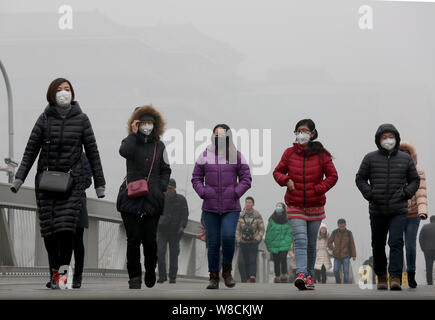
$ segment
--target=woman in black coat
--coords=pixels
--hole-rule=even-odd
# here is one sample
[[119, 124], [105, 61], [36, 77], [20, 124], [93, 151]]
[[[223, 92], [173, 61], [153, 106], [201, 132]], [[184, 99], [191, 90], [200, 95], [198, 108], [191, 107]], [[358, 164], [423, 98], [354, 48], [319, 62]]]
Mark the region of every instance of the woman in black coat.
[[[74, 235], [82, 208], [82, 201], [86, 183], [81, 158], [83, 146], [92, 169], [97, 196], [103, 199], [105, 188], [105, 181], [99, 154], [94, 134], [89, 118], [81, 109], [77, 101], [74, 101], [74, 91], [70, 81], [59, 77], [51, 83], [47, 92], [48, 105], [38, 119], [31, 133], [20, 165], [11, 188], [12, 192], [17, 192], [24, 181], [39, 154], [35, 184], [35, 192], [40, 225], [40, 229], [52, 268], [52, 288], [56, 289], [66, 281], [66, 274], [60, 279], [59, 268], [70, 264], [73, 248]], [[39, 182], [44, 170], [70, 172], [72, 179], [72, 187], [68, 193], [56, 193], [39, 190]]]
[[[84, 265], [84, 261], [85, 249], [83, 241], [84, 233], [84, 229], [89, 227], [88, 217], [87, 202], [86, 193], [84, 191], [82, 201], [82, 207], [73, 241], [74, 267], [74, 273], [72, 287], [73, 289], [77, 289], [81, 287], [82, 281], [82, 276]], [[92, 184], [92, 171], [88, 160], [86, 157], [85, 153], [82, 153], [81, 161], [82, 161], [83, 170], [85, 181], [85, 190], [89, 188]], [[46, 285], [47, 288], [51, 288], [52, 270], [50, 265], [50, 281]]]
[[[158, 222], [164, 206], [164, 193], [167, 188], [171, 172], [164, 144], [159, 138], [163, 135], [165, 122], [160, 112], [156, 110], [152, 105], [136, 108], [128, 122], [128, 136], [123, 140], [119, 151], [120, 155], [126, 159], [127, 175], [120, 187], [117, 202], [117, 209], [121, 213], [127, 236], [127, 267], [129, 275], [129, 288], [134, 289], [140, 289], [142, 272], [140, 261], [140, 245], [143, 245], [145, 265], [145, 276], [144, 280], [147, 287], [153, 287], [156, 281], [157, 248], [156, 237]], [[141, 179], [147, 179], [149, 175], [148, 183], [149, 193], [144, 196], [134, 198], [128, 197], [127, 184]]]

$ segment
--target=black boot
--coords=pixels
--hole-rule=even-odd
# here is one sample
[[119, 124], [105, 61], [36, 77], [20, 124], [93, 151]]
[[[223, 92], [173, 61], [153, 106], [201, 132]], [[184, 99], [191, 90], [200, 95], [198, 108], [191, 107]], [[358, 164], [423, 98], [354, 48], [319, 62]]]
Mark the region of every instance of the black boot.
[[222, 267], [222, 277], [226, 286], [231, 288], [235, 286], [236, 283], [233, 278], [231, 274], [232, 269], [232, 265], [231, 264], [225, 265], [227, 264], [223, 264]]
[[210, 281], [208, 287], [207, 285], [207, 289], [219, 289], [219, 272], [210, 272]]
[[165, 277], [159, 276], [159, 278], [157, 282], [158, 283], [165, 283], [163, 282], [167, 281], [167, 277]]
[[73, 279], [73, 281], [72, 288], [76, 289], [81, 288], [82, 280], [82, 274], [74, 274]]
[[154, 269], [150, 270], [146, 270], [145, 273], [144, 282], [147, 287], [150, 288], [154, 286], [156, 282], [156, 274]]
[[135, 278], [131, 278], [128, 282], [129, 284], [129, 288], [132, 289], [141, 289], [141, 284], [142, 282], [141, 277], [133, 277]]
[[409, 272], [407, 273], [408, 277], [408, 284], [410, 288], [416, 288], [417, 286], [417, 284], [415, 280], [415, 272]]

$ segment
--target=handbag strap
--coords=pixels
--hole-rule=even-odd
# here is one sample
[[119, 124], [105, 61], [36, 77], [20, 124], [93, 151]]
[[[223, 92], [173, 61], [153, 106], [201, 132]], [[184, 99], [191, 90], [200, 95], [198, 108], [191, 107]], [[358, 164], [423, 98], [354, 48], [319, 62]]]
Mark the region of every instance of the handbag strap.
[[[146, 180], [148, 183], [151, 173], [151, 172], [153, 168], [154, 163], [156, 154], [157, 143], [155, 143], [154, 148], [153, 158], [152, 162], [148, 176]], [[127, 174], [124, 179], [126, 185], [128, 185], [127, 176]]]
[[154, 163], [156, 154], [156, 151], [157, 143], [155, 143], [154, 150], [153, 158], [150, 170], [147, 178], [147, 182], [148, 182], [151, 174], [151, 172], [153, 168]]

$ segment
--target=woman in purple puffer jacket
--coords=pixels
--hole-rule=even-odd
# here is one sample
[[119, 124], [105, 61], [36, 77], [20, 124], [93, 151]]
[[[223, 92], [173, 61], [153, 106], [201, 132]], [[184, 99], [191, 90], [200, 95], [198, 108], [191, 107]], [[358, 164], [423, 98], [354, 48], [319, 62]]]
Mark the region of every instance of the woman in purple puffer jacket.
[[222, 276], [227, 287], [235, 287], [235, 282], [231, 274], [233, 257], [235, 249], [235, 233], [241, 209], [239, 200], [242, 196], [251, 186], [252, 180], [249, 167], [242, 155], [233, 144], [230, 128], [224, 124], [217, 124], [213, 130], [212, 142], [198, 158], [192, 176], [192, 186], [203, 201], [202, 209], [207, 236], [208, 252], [208, 260], [210, 276], [210, 283], [206, 289], [219, 289], [219, 256], [221, 244], [223, 257], [222, 266]]

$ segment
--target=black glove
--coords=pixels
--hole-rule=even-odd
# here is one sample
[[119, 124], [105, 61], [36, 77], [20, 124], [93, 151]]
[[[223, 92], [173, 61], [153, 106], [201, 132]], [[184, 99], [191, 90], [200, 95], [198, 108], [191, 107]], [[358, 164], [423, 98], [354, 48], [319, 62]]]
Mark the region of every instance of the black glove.
[[180, 237], [184, 232], [184, 228], [182, 227], [180, 227], [177, 233]]
[[10, 189], [13, 193], [17, 193], [23, 183], [23, 181], [19, 179], [15, 179], [12, 183], [10, 187]]

